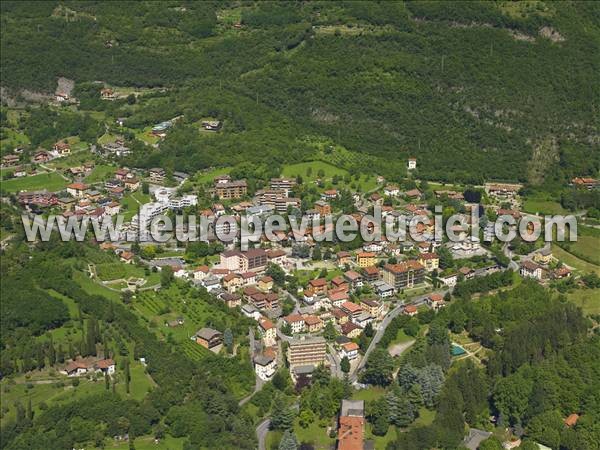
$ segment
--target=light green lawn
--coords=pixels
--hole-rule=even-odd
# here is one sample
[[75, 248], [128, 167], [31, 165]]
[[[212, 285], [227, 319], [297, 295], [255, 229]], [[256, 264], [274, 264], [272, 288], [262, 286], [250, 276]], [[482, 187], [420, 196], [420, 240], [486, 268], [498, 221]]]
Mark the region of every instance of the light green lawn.
[[85, 181], [88, 183], [94, 183], [103, 181], [109, 179], [114, 173], [116, 169], [115, 167], [107, 165], [96, 165], [90, 174]]
[[294, 425], [294, 432], [299, 442], [313, 443], [315, 450], [329, 450], [335, 442], [335, 439], [329, 437], [327, 433], [327, 429], [320, 427], [318, 421], [315, 421], [306, 428], [302, 428], [299, 424], [299, 420], [296, 418]]
[[[348, 186], [342, 179], [350, 173], [344, 169], [320, 160], [306, 162], [283, 166], [282, 176], [292, 178], [301, 176], [304, 183], [313, 182], [320, 178], [318, 174], [322, 169], [323, 175], [321, 179], [324, 184], [324, 189], [336, 188], [338, 189], [345, 188], [352, 189], [350, 185], [356, 185], [356, 190], [365, 192], [377, 188], [376, 177], [368, 174], [361, 174], [359, 180], [355, 180], [353, 175]], [[332, 184], [332, 177], [337, 175], [340, 179], [337, 185]], [[310, 175], [306, 174], [310, 168]]]
[[[176, 438], [166, 435], [158, 444], [154, 444], [154, 436], [142, 436], [135, 438], [134, 444], [136, 450], [182, 450], [185, 438]], [[103, 449], [107, 450], [127, 450], [130, 448], [128, 442], [119, 442], [111, 439], [105, 441], [106, 445]]]
[[134, 131], [137, 139], [138, 139], [150, 145], [156, 144], [160, 139], [160, 138], [151, 134], [152, 127], [148, 126], [142, 130], [136, 130]]
[[352, 400], [363, 400], [366, 402], [378, 399], [385, 395], [386, 390], [380, 387], [372, 386], [368, 388], [356, 391], [352, 396]]
[[564, 214], [569, 213], [559, 203], [551, 200], [544, 200], [532, 198], [533, 199], [525, 199], [523, 206], [523, 210], [530, 213], [547, 214], [553, 215]]
[[574, 268], [585, 273], [593, 272], [600, 275], [600, 266], [592, 264], [581, 259], [566, 251], [557, 245], [553, 243], [552, 248], [553, 256], [555, 257], [569, 266]]
[[206, 184], [208, 183], [212, 183], [214, 178], [217, 176], [227, 174], [231, 171], [231, 167], [225, 167], [219, 168], [214, 169], [204, 172], [198, 172], [195, 176], [195, 182], [200, 185]]
[[47, 173], [15, 179], [8, 180], [0, 182], [3, 189], [9, 192], [18, 192], [23, 190], [32, 191], [46, 189], [49, 191], [59, 191], [63, 189], [67, 186], [68, 182], [62, 178], [59, 174], [54, 172], [50, 173]]
[[120, 300], [120, 294], [105, 287], [97, 283], [88, 277], [87, 273], [76, 271], [73, 274], [74, 281], [78, 283], [88, 294], [95, 295], [101, 295], [112, 300], [116, 301]]
[[567, 294], [567, 299], [572, 302], [579, 306], [586, 315], [595, 315], [600, 314], [600, 288], [595, 289], [577, 289], [572, 291]]

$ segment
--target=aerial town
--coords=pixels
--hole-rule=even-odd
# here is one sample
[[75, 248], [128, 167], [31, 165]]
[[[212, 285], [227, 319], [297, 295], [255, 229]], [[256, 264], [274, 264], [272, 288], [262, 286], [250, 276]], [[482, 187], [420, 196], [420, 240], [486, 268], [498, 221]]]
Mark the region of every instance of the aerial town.
[[[3, 2], [0, 132], [0, 437], [2, 449], [75, 449], [414, 450], [449, 449], [600, 450], [600, 158], [597, 116], [597, 69], [598, 6], [590, 2], [228, 2]], [[345, 240], [342, 223], [349, 219], [360, 232]]]

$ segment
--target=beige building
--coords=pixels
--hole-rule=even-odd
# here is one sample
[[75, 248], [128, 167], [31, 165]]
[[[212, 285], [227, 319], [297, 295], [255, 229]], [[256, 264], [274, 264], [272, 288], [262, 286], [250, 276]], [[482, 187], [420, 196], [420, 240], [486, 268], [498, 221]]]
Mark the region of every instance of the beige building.
[[293, 339], [289, 342], [289, 346], [287, 356], [290, 369], [302, 366], [316, 366], [327, 363], [326, 340], [321, 337], [311, 337], [309, 338]]

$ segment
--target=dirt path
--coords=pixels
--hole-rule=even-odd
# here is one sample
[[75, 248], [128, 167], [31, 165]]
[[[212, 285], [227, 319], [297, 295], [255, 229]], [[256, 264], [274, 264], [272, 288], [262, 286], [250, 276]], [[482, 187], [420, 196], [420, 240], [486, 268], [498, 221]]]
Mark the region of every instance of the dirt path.
[[399, 356], [414, 344], [415, 340], [411, 340], [409, 341], [408, 341], [392, 345], [388, 350], [389, 354], [393, 357]]

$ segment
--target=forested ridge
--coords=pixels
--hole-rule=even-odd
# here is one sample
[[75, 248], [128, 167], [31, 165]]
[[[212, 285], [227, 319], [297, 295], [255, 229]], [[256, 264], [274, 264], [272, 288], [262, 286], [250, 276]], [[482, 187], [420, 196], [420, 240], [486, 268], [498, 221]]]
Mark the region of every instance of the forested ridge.
[[234, 132], [221, 148], [227, 148], [226, 161], [200, 150], [204, 144], [195, 137], [174, 155], [168, 146], [152, 156], [155, 162], [174, 160], [176, 167], [203, 167], [209, 164], [274, 158], [287, 161], [309, 156], [316, 150], [306, 145], [307, 138], [330, 139], [351, 151], [384, 160], [387, 164], [375, 164], [376, 170], [403, 171], [407, 155], [419, 157], [419, 174], [425, 178], [479, 182], [486, 178], [527, 181], [537, 184], [563, 182], [575, 169], [592, 174], [600, 167], [598, 147], [599, 87], [600, 8], [593, 2], [406, 2], [160, 2], [120, 2], [118, 9], [109, 2], [2, 2], [2, 85], [5, 95], [14, 95], [21, 90], [53, 92], [58, 75], [73, 79], [78, 83], [98, 80], [118, 86], [160, 86], [169, 88], [168, 101], [156, 101], [167, 120], [166, 111], [192, 114], [207, 107], [230, 120], [225, 129]]

